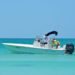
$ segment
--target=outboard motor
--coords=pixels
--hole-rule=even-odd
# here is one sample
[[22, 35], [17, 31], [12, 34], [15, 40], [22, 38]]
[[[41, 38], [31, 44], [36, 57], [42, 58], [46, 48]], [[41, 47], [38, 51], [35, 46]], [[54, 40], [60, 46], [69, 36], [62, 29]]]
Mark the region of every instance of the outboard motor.
[[65, 53], [66, 54], [73, 54], [74, 50], [74, 44], [66, 44]]

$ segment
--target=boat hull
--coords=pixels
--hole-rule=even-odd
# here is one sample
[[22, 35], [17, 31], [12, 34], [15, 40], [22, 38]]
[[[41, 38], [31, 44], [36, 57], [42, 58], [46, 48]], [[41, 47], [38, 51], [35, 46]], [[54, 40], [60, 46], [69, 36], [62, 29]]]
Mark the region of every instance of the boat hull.
[[28, 47], [16, 46], [10, 46], [12, 45], [8, 46], [10, 45], [5, 45], [8, 49], [10, 51], [13, 53], [22, 54], [64, 54], [64, 50], [55, 50], [47, 49], [35, 48]]

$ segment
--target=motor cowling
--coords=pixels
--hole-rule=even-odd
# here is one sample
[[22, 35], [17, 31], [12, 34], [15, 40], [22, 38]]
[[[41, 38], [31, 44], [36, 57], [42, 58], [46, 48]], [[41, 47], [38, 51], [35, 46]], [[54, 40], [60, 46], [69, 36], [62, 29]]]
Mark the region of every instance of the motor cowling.
[[74, 50], [74, 44], [66, 44], [65, 50], [65, 54], [73, 54]]

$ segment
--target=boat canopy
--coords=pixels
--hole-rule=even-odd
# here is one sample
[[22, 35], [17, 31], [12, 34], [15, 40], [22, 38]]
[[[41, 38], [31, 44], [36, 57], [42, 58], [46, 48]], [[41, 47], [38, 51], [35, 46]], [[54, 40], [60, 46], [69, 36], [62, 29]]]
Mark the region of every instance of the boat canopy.
[[45, 34], [45, 36], [50, 36], [48, 35], [55, 34], [57, 37], [58, 33], [57, 31], [50, 31], [52, 32], [47, 32], [49, 33]]

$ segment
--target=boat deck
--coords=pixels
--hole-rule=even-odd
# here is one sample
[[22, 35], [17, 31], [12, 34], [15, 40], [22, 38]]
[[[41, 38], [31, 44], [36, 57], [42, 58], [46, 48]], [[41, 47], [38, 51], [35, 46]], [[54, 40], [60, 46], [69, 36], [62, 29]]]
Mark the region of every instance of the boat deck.
[[5, 45], [12, 46], [23, 47], [36, 48], [45, 49], [58, 50], [64, 50], [64, 48], [63, 47], [57, 48], [59, 49], [53, 48], [48, 48], [39, 46], [41, 47], [35, 47], [34, 45], [28, 44], [19, 44], [15, 43], [17, 44], [13, 43], [1, 43]]

